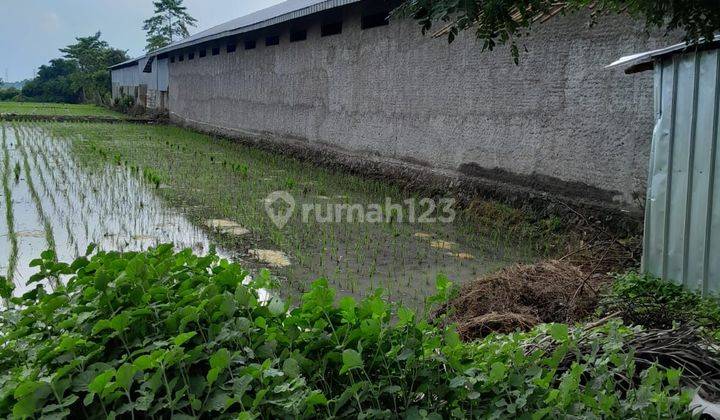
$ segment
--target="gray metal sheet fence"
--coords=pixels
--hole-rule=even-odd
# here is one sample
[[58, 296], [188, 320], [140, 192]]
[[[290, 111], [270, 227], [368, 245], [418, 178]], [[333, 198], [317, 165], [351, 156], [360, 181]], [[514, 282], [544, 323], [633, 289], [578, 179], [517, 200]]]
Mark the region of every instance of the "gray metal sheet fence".
[[655, 111], [656, 117], [651, 150], [646, 208], [643, 265], [645, 271], [707, 293], [720, 293], [720, 168], [719, 131], [720, 107], [720, 54], [718, 48], [703, 51], [677, 54], [658, 59], [655, 64]]
[[150, 73], [144, 73], [143, 70], [149, 58], [145, 57], [139, 59], [137, 65], [119, 68], [111, 70], [112, 80], [113, 85], [118, 86], [137, 86], [144, 85], [151, 90], [157, 90], [165, 92], [168, 90], [169, 80], [168, 62], [167, 58], [159, 59], [153, 59]]
[[113, 85], [122, 86], [135, 86], [139, 85], [140, 72], [137, 65], [133, 66], [116, 69], [111, 71], [111, 76]]

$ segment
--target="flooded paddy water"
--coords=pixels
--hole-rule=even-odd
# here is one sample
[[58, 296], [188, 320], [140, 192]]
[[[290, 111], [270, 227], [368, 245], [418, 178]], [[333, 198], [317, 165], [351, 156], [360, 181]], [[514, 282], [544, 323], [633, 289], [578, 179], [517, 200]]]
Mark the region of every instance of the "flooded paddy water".
[[[306, 289], [313, 280], [324, 276], [341, 294], [364, 295], [383, 287], [391, 298], [416, 307], [432, 292], [438, 274], [460, 283], [516, 262], [532, 261], [537, 256], [531, 246], [511, 244], [503, 232], [478, 228], [465, 219], [441, 221], [444, 205], [427, 213], [429, 199], [404, 192], [394, 185], [322, 169], [295, 160], [174, 127], [122, 124], [58, 123], [7, 123], [2, 123], [0, 226], [0, 273], [12, 278], [20, 292], [32, 271], [27, 264], [44, 249], [53, 248], [62, 262], [83, 254], [91, 242], [106, 250], [137, 250], [167, 242], [205, 254], [212, 249], [252, 269], [267, 268], [278, 277], [283, 293], [292, 298]], [[401, 206], [405, 214], [370, 219], [370, 211], [391, 203]], [[413, 211], [431, 216], [426, 220], [409, 222], [407, 202], [419, 206]], [[285, 217], [286, 223], [276, 223], [267, 211]], [[350, 205], [366, 218], [348, 216]], [[278, 200], [278, 192], [293, 202]], [[332, 217], [338, 207], [347, 212]]]
[[4, 216], [0, 221], [0, 272], [16, 283], [16, 294], [27, 290], [26, 282], [35, 271], [28, 263], [46, 249], [53, 249], [60, 261], [69, 261], [85, 253], [87, 246], [92, 243], [105, 250], [141, 250], [161, 243], [172, 242], [181, 248], [190, 248], [202, 254], [209, 250], [210, 240], [203, 230], [193, 225], [178, 211], [168, 208], [156, 194], [153, 188], [126, 168], [108, 165], [90, 170], [82, 169], [72, 151], [72, 144], [66, 139], [49, 137], [46, 130], [36, 126], [4, 124], [2, 128], [2, 167], [3, 199], [0, 208]]

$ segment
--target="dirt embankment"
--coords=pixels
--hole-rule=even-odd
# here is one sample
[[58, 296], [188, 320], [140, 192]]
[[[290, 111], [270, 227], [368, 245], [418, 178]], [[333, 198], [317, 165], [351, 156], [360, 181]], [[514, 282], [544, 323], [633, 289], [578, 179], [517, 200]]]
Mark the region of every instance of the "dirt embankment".
[[129, 117], [95, 116], [79, 115], [75, 116], [71, 115], [46, 115], [26, 114], [4, 113], [0, 113], [0, 121], [30, 121], [53, 122], [76, 122], [99, 123], [128, 123], [149, 124], [160, 122], [156, 118], [136, 117]]

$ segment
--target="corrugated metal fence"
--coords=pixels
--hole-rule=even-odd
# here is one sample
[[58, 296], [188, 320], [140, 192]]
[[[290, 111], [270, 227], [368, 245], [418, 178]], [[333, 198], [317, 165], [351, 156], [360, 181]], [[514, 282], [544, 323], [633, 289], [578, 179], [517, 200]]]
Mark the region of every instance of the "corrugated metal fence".
[[720, 152], [718, 147], [720, 132], [718, 127], [720, 116], [720, 54], [717, 48], [702, 51], [677, 54], [658, 59], [655, 64], [655, 107], [656, 121], [652, 143], [646, 207], [643, 265], [645, 271], [707, 293], [720, 293]]
[[111, 71], [112, 84], [116, 86], [138, 86], [139, 84], [140, 72], [137, 65], [126, 67], [120, 69], [116, 69]]

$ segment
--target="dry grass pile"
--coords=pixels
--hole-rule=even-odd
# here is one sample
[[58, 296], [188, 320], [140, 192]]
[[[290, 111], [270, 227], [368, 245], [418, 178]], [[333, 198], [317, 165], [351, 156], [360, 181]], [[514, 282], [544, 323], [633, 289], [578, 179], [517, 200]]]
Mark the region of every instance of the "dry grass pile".
[[550, 260], [530, 265], [517, 265], [483, 277], [461, 288], [459, 295], [439, 312], [449, 314], [448, 321], [458, 324], [458, 331], [464, 339], [472, 339], [484, 336], [492, 332], [508, 333], [518, 329], [527, 330], [540, 323], [553, 322], [576, 322], [589, 316], [595, 309], [598, 297], [598, 288], [609, 280], [606, 276], [590, 276], [572, 263], [555, 260]]
[[481, 337], [493, 332], [508, 333], [517, 330], [528, 330], [540, 323], [557, 322], [572, 323], [584, 320], [593, 314], [600, 298], [601, 288], [613, 281], [612, 273], [622, 273], [639, 266], [641, 251], [641, 237], [630, 232], [620, 236], [602, 223], [593, 220], [573, 210], [576, 218], [572, 228], [558, 218], [534, 220], [525, 211], [493, 203], [476, 202], [470, 209], [481, 225], [498, 226], [516, 236], [530, 238], [545, 245], [546, 251], [555, 258], [528, 265], [517, 265], [485, 276], [463, 286], [458, 296], [435, 315], [447, 315], [443, 322], [457, 323], [460, 334], [466, 341]]

